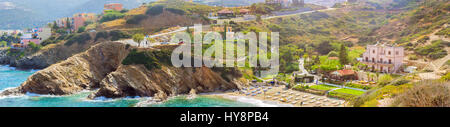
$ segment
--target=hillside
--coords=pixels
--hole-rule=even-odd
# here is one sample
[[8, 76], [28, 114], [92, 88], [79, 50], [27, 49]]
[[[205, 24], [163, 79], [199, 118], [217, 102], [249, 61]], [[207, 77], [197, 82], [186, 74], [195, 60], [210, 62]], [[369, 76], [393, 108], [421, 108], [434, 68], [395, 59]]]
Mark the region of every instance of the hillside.
[[76, 13], [88, 12], [99, 13], [101, 12], [105, 3], [112, 3], [110, 2], [120, 3], [124, 4], [125, 8], [132, 9], [130, 8], [135, 8], [142, 4], [142, 3], [152, 1], [150, 0], [0, 0], [0, 16], [9, 18], [0, 18], [0, 29], [21, 29], [26, 28], [37, 27], [42, 26], [59, 18], [71, 16]]
[[138, 32], [153, 33], [163, 29], [172, 27], [181, 26], [193, 25], [195, 23], [209, 24], [210, 22], [206, 15], [210, 12], [216, 11], [220, 9], [220, 7], [214, 7], [200, 4], [196, 3], [186, 2], [183, 0], [159, 0], [131, 10], [123, 14], [123, 17], [114, 19], [114, 20], [101, 23], [96, 29], [109, 30], [116, 29], [134, 32], [132, 33]]

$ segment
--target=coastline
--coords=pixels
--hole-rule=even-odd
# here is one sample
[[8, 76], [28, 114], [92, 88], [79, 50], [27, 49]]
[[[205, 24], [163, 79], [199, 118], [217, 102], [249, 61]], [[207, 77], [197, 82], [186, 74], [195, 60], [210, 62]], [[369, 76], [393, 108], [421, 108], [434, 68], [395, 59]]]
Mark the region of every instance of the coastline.
[[[215, 93], [203, 94], [210, 96], [220, 96], [229, 99], [246, 103], [252, 103], [258, 105], [262, 107], [345, 107], [345, 100], [338, 99], [334, 98], [331, 98], [324, 96], [303, 92], [290, 89], [287, 89], [283, 86], [276, 87], [272, 87], [271, 89], [267, 89], [267, 91], [263, 93], [254, 95], [250, 94], [249, 96], [242, 92], [246, 90], [230, 92], [219, 93]], [[254, 87], [248, 87], [244, 89], [249, 90], [251, 88], [258, 89]]]

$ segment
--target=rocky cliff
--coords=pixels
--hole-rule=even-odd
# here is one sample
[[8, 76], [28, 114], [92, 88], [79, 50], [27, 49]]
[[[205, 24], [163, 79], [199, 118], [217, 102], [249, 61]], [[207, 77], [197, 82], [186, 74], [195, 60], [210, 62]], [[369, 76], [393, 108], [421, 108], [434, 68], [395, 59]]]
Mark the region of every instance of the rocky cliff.
[[[102, 96], [112, 98], [131, 96], [149, 96], [156, 97], [160, 99], [166, 99], [168, 96], [180, 94], [187, 94], [194, 89], [197, 93], [208, 92], [213, 92], [219, 90], [227, 90], [240, 88], [240, 84], [237, 80], [228, 78], [223, 80], [221, 72], [216, 72], [209, 68], [176, 68], [168, 65], [164, 65], [160, 68], [148, 69], [143, 65], [122, 65], [121, 63], [127, 56], [131, 49], [124, 44], [113, 42], [105, 42], [96, 45], [85, 52], [75, 55], [62, 62], [52, 65], [47, 68], [37, 72], [31, 76], [19, 87], [15, 89], [9, 89], [0, 94], [1, 95], [7, 95], [21, 93], [30, 93], [60, 95], [72, 94], [84, 90], [88, 90], [97, 89], [97, 91], [88, 97], [93, 98]], [[145, 49], [148, 50], [158, 50], [156, 49]]]
[[215, 72], [209, 68], [204, 67], [200, 68], [177, 68], [164, 66], [160, 69], [147, 70], [143, 65], [129, 65], [125, 66], [121, 66], [118, 70], [107, 75], [100, 84], [100, 89], [89, 97], [97, 97], [102, 96], [111, 98], [131, 96], [153, 96], [163, 100], [169, 95], [188, 94], [192, 89], [199, 93], [212, 92], [219, 90], [223, 90], [238, 89], [240, 83], [232, 82], [228, 82], [221, 77], [219, 73]]
[[109, 73], [116, 70], [120, 63], [123, 58], [125, 58], [128, 53], [124, 44], [117, 43], [111, 42], [105, 42], [94, 46], [85, 52], [75, 55], [62, 62], [52, 65], [47, 68], [37, 72], [28, 78], [21, 86], [16, 89], [22, 93], [28, 93], [26, 92], [41, 94], [63, 95], [75, 93], [80, 91], [86, 89], [98, 88], [98, 85], [105, 76]]

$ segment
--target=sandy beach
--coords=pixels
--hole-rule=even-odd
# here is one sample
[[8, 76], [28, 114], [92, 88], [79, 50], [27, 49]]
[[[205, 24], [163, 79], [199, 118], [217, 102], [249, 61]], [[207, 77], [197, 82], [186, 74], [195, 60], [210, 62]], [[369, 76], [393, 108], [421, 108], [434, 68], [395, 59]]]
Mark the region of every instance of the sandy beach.
[[285, 88], [285, 86], [273, 86], [255, 87], [252, 86], [244, 88], [240, 91], [229, 92], [218, 94], [212, 94], [210, 95], [221, 96], [226, 98], [248, 103], [252, 103], [259, 106], [264, 107], [345, 107], [345, 101], [334, 98], [331, 98], [324, 96], [317, 95]]

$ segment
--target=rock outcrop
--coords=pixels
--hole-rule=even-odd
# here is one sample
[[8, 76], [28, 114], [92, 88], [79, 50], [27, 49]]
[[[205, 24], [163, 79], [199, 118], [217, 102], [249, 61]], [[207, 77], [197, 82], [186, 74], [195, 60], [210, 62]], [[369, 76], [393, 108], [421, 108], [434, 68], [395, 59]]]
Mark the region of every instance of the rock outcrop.
[[[8, 95], [20, 93], [33, 93], [40, 94], [63, 95], [76, 93], [85, 90], [90, 90], [97, 89], [97, 91], [90, 95], [89, 98], [101, 97], [115, 98], [131, 96], [150, 96], [162, 100], [174, 95], [183, 94], [189, 94], [191, 90], [197, 93], [221, 91], [240, 88], [240, 84], [234, 79], [227, 75], [226, 80], [222, 77], [226, 75], [219, 71], [204, 67], [198, 68], [178, 68], [162, 64], [161, 68], [148, 69], [143, 65], [121, 65], [122, 61], [127, 57], [131, 49], [130, 47], [118, 42], [105, 42], [96, 45], [85, 52], [75, 55], [62, 62], [52, 65], [47, 68], [37, 72], [31, 76], [18, 88], [5, 90], [1, 95]], [[156, 49], [141, 49], [144, 50], [158, 50]], [[167, 47], [160, 47], [160, 49], [167, 49]]]
[[85, 89], [98, 88], [98, 85], [105, 76], [111, 72], [116, 70], [119, 66], [121, 61], [125, 58], [128, 53], [124, 44], [112, 42], [106, 42], [96, 45], [85, 52], [80, 54], [75, 55], [62, 62], [52, 65], [47, 68], [37, 72], [28, 78], [21, 86], [17, 88], [22, 93], [28, 93], [26, 92], [41, 94], [63, 95], [75, 93]]
[[221, 77], [219, 73], [215, 72], [209, 68], [204, 67], [200, 68], [177, 68], [164, 66], [160, 69], [147, 70], [143, 65], [128, 65], [119, 67], [117, 71], [110, 73], [100, 84], [100, 89], [89, 97], [97, 97], [102, 96], [112, 98], [131, 96], [153, 96], [156, 98], [165, 100], [167, 96], [182, 94], [189, 94], [192, 89], [199, 93], [212, 92], [219, 90], [237, 89], [239, 85], [238, 83], [228, 82]]

